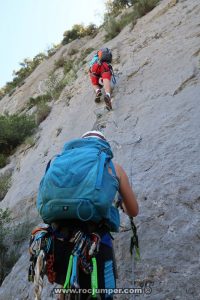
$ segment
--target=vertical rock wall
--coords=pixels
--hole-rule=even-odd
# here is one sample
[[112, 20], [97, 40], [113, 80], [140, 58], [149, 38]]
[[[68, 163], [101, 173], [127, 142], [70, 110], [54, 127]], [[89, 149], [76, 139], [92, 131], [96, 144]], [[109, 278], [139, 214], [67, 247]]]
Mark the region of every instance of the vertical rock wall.
[[[150, 295], [138, 295], [134, 298], [158, 300], [168, 300], [177, 299], [186, 300], [199, 299], [199, 260], [200, 190], [199, 186], [200, 164], [200, 140], [199, 136], [200, 128], [200, 95], [199, 57], [200, 53], [199, 33], [200, 23], [200, 6], [198, 0], [176, 1], [164, 0], [150, 13], [138, 21], [133, 30], [129, 25], [114, 39], [105, 44], [114, 50], [115, 66], [119, 69], [116, 86], [113, 92], [113, 112], [107, 112], [93, 102], [93, 95], [85, 68], [80, 70], [77, 79], [71, 89], [72, 97], [69, 104], [65, 98], [69, 91], [68, 87], [54, 105], [51, 114], [40, 126], [40, 136], [35, 147], [17, 157], [18, 165], [13, 174], [13, 185], [0, 205], [4, 207], [9, 206], [15, 211], [15, 218], [23, 217], [22, 207], [34, 215], [34, 195], [48, 159], [54, 154], [59, 151], [66, 140], [79, 136], [86, 130], [99, 129], [105, 133], [113, 148], [116, 160], [124, 167], [128, 174], [139, 201], [140, 213], [136, 220], [140, 242], [141, 261], [136, 264], [129, 253], [130, 232], [115, 234], [115, 244], [119, 278], [118, 288], [132, 287], [135, 279], [136, 285], [149, 283], [152, 290]], [[2, 285], [0, 292], [0, 299], [33, 299], [32, 287], [26, 281], [28, 262], [28, 255], [24, 253]], [[49, 292], [52, 287], [45, 285], [42, 299], [49, 299]], [[94, 39], [95, 45], [102, 45], [102, 32]], [[133, 295], [119, 295], [117, 299], [133, 299]], [[129, 226], [127, 217], [121, 214], [122, 224]], [[61, 134], [57, 135], [58, 128], [62, 128]], [[93, 41], [87, 41], [90, 46]], [[30, 198], [32, 207], [30, 212]], [[42, 72], [42, 64], [39, 71]]]

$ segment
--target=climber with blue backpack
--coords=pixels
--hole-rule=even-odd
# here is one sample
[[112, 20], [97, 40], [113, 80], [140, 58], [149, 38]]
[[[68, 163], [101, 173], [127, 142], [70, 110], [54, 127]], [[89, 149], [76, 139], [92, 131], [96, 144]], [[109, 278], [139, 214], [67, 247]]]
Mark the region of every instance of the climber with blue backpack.
[[[55, 282], [62, 285], [66, 291], [72, 289], [87, 289], [88, 293], [80, 293], [79, 299], [83, 300], [89, 297], [100, 299], [113, 299], [113, 291], [116, 286], [116, 272], [114, 256], [112, 244], [112, 237], [110, 232], [119, 232], [120, 221], [118, 208], [119, 206], [131, 217], [138, 215], [138, 204], [134, 193], [129, 182], [127, 175], [121, 166], [112, 162], [113, 154], [110, 145], [101, 131], [90, 131], [83, 134], [81, 138], [73, 140], [65, 144], [63, 152], [55, 157], [54, 160], [48, 163], [45, 174], [40, 183], [37, 200], [37, 208], [44, 222], [49, 225], [42, 226], [41, 232], [39, 229], [33, 232], [29, 250], [32, 255], [29, 278], [35, 277], [34, 266], [37, 265], [36, 252], [38, 257], [42, 250], [41, 256], [46, 260], [46, 267], [42, 271], [43, 276], [46, 272], [50, 282]], [[98, 295], [98, 289], [107, 289], [108, 292]], [[43, 241], [38, 242], [42, 235]], [[116, 197], [117, 193], [121, 197]], [[64, 299], [62, 294], [60, 299]]]
[[111, 80], [115, 80], [113, 69], [111, 64], [112, 62], [112, 53], [110, 49], [106, 48], [103, 48], [98, 51], [97, 52], [92, 59], [89, 64], [90, 67], [89, 70], [90, 79], [96, 94], [95, 99], [95, 103], [99, 103], [101, 99], [102, 93], [101, 89], [104, 87], [105, 93], [104, 99], [106, 106], [107, 109], [110, 110], [112, 109], [111, 96]]

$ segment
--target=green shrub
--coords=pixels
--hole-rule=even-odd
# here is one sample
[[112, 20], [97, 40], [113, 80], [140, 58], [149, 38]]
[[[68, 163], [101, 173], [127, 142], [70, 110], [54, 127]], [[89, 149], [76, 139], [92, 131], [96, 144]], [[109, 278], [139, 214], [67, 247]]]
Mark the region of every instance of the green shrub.
[[53, 100], [54, 99], [58, 99], [59, 96], [61, 92], [65, 85], [62, 78], [61, 80], [55, 73], [51, 73], [53, 74], [50, 74], [46, 83], [47, 84], [48, 94], [50, 94]]
[[36, 119], [36, 124], [38, 125], [45, 120], [51, 111], [51, 107], [49, 106], [44, 102], [40, 102], [37, 106]]
[[8, 93], [12, 94], [13, 90], [18, 86], [20, 86], [24, 84], [25, 82], [24, 80], [28, 77], [43, 60], [47, 58], [47, 56], [43, 53], [39, 53], [32, 59], [26, 58], [19, 64], [21, 67], [19, 70], [15, 71], [13, 71], [14, 77], [12, 81], [11, 82], [7, 82], [3, 89], [3, 95], [7, 94]]
[[62, 41], [62, 45], [63, 45], [67, 44], [76, 39], [79, 39], [85, 36], [89, 36], [87, 35], [94, 37], [98, 31], [98, 29], [95, 24], [91, 24], [87, 26], [86, 27], [81, 24], [76, 24], [71, 28], [73, 29], [65, 31], [63, 35], [64, 37]]
[[66, 75], [63, 80], [63, 82], [64, 86], [72, 84], [77, 78], [77, 73], [76, 75], [77, 70], [75, 68], [75, 64], [73, 68], [73, 69], [70, 70]]
[[14, 93], [15, 93], [16, 89], [17, 88], [15, 88], [11, 90], [8, 95], [9, 95], [10, 98]]
[[136, 0], [114, 0], [110, 1], [108, 0], [106, 3], [106, 14], [114, 16], [116, 16], [124, 9], [133, 5]]
[[30, 97], [28, 103], [29, 108], [31, 108], [36, 105], [37, 105], [42, 102], [48, 102], [52, 100], [52, 98], [50, 94], [42, 94], [44, 95], [40, 95], [35, 98], [34, 97]]
[[13, 115], [0, 115], [0, 129], [1, 127], [0, 136], [0, 153], [8, 155], [11, 154], [12, 150], [14, 149], [23, 142], [26, 137], [31, 135], [33, 132], [36, 126], [35, 122], [33, 117], [25, 115], [19, 115], [15, 114]]
[[122, 29], [122, 27], [119, 20], [118, 22], [114, 17], [109, 17], [111, 18], [108, 18], [104, 26], [105, 29], [107, 33], [105, 36], [105, 41], [110, 41], [108, 40], [112, 39], [120, 33]]
[[73, 26], [71, 30], [69, 30], [65, 31], [63, 35], [64, 37], [63, 41], [62, 39], [62, 44], [64, 45], [69, 43], [70, 42], [74, 40], [82, 37], [83, 35], [84, 30], [84, 26], [80, 24], [76, 24], [74, 25]]
[[31, 222], [27, 220], [26, 221], [17, 225], [12, 233], [13, 237], [12, 240], [14, 244], [19, 244], [21, 243], [28, 238], [32, 230], [33, 224], [29, 223]]
[[135, 25], [137, 21], [138, 17], [138, 14], [136, 10], [132, 10], [131, 12], [126, 12], [128, 13], [124, 14], [121, 20], [121, 23], [123, 27], [124, 27], [129, 24], [131, 23]]
[[[62, 59], [62, 61], [60, 60], [56, 62], [55, 66], [56, 68], [63, 67], [64, 69], [64, 74], [67, 74], [73, 67], [74, 60], [66, 60]], [[56, 84], [58, 83], [57, 80], [53, 80], [57, 82]]]
[[26, 138], [24, 142], [24, 144], [30, 147], [33, 147], [35, 145], [36, 141], [36, 140], [34, 136], [30, 136]]
[[6, 258], [7, 246], [5, 242], [5, 238], [8, 233], [9, 233], [8, 224], [10, 221], [10, 213], [8, 209], [3, 210], [3, 209], [0, 208], [0, 286], [7, 273], [7, 267], [5, 263]]
[[85, 59], [88, 55], [89, 54], [93, 51], [94, 51], [94, 48], [89, 48], [85, 49], [85, 50], [81, 52], [80, 56], [73, 62], [73, 69], [76, 74], [78, 72], [76, 71], [80, 71], [79, 70], [87, 61]]
[[11, 175], [4, 175], [0, 177], [0, 201], [2, 201], [7, 193], [11, 185]]
[[81, 53], [81, 57], [83, 61], [89, 54], [95, 50], [94, 48], [90, 47], [86, 49]]
[[55, 61], [54, 66], [55, 64], [55, 69], [60, 68], [64, 66], [65, 60], [62, 56], [61, 58]]
[[4, 168], [2, 167], [6, 166], [7, 162], [7, 158], [5, 154], [0, 153], [0, 168]]
[[62, 81], [61, 79], [55, 87], [53, 93], [55, 99], [58, 99], [59, 98], [61, 93], [65, 87], [68, 83], [65, 79], [62, 79]]
[[80, 51], [78, 49], [73, 48], [69, 50], [68, 55], [69, 55], [71, 56], [76, 54]]
[[74, 60], [67, 60], [66, 62], [65, 60], [64, 67], [64, 74], [67, 74], [73, 67]]
[[10, 212], [7, 208], [6, 210], [0, 209], [0, 286], [4, 279], [10, 272], [12, 268], [16, 262], [19, 258], [23, 248], [22, 246], [24, 242], [30, 234], [32, 229], [36, 224], [27, 220], [23, 223], [14, 226], [13, 224], [11, 227], [11, 221]]
[[118, 35], [125, 26], [131, 23], [135, 25], [136, 21], [137, 21], [138, 15], [137, 11], [133, 10], [130, 12], [128, 12], [122, 15], [121, 19], [117, 20], [113, 17], [107, 17], [105, 24], [104, 22], [104, 27], [107, 33], [105, 37], [106, 42], [107, 41], [113, 38]]
[[74, 68], [74, 64], [73, 61], [69, 60], [70, 61], [66, 61], [64, 72], [66, 74], [64, 78], [60, 79], [54, 73], [49, 75], [48, 81], [47, 82], [48, 92], [54, 100], [59, 98], [61, 93], [65, 87], [67, 85], [73, 82], [76, 78], [76, 72]]
[[137, 1], [134, 7], [137, 12], [139, 17], [141, 17], [148, 13], [150, 11], [158, 4], [159, 0], [137, 0]]
[[2, 87], [0, 90], [0, 100], [4, 97], [5, 93], [4, 89]]
[[88, 55], [89, 54], [93, 51], [94, 51], [94, 48], [89, 48], [85, 49], [85, 50], [81, 52], [80, 56], [75, 60], [71, 60], [65, 61], [64, 68], [64, 73], [65, 75], [69, 72], [71, 71], [71, 75], [74, 71], [75, 74], [80, 68], [80, 67], [86, 63], [86, 61], [84, 60]]
[[98, 29], [96, 25], [91, 23], [91, 24], [86, 27], [85, 30], [85, 35], [92, 36], [92, 38], [94, 38], [98, 32]]
[[[112, 8], [110, 13], [107, 12], [104, 16], [104, 25], [103, 25], [106, 32], [107, 32], [105, 36], [105, 41], [107, 41], [117, 36], [125, 26], [131, 23], [132, 23], [133, 27], [136, 23], [137, 19], [141, 17], [147, 13], [155, 7], [159, 1], [160, 0], [136, 0], [135, 2], [134, 0], [134, 7], [129, 13], [128, 9], [127, 12], [121, 16], [121, 17], [118, 21], [115, 17], [115, 15], [113, 11], [112, 13]], [[116, 10], [119, 11], [121, 10], [120, 5], [124, 6], [124, 2], [123, 4], [118, 3], [117, 5], [115, 2], [116, 6]], [[133, 4], [133, 3], [130, 3], [130, 7]]]
[[[13, 267], [20, 257], [20, 255], [19, 251], [18, 246], [12, 245], [12, 248], [9, 249], [9, 252], [7, 249], [6, 253], [2, 253], [2, 274], [0, 276], [0, 286], [6, 276], [10, 273]], [[10, 247], [8, 246], [10, 245], [6, 245], [7, 246], [6, 248]]]
[[53, 44], [53, 46], [47, 50], [48, 57], [50, 57], [54, 55], [60, 47], [60, 44], [55, 45], [57, 44]]

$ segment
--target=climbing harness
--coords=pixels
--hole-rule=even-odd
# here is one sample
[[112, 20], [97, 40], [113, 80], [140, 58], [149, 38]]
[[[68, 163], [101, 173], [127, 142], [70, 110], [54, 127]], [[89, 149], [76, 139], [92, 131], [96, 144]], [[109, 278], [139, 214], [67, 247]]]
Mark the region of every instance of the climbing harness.
[[[115, 85], [117, 81], [116, 82], [116, 78], [112, 65], [108, 63], [109, 69], [111, 73], [112, 77], [111, 76], [111, 80], [113, 84], [114, 85]], [[95, 72], [92, 72], [91, 70], [91, 66], [89, 70], [91, 76], [94, 77], [100, 78], [99, 79], [99, 83], [102, 87], [103, 86], [103, 82], [101, 77], [99, 77], [99, 74]], [[98, 68], [101, 66], [101, 63], [98, 62], [99, 67]]]

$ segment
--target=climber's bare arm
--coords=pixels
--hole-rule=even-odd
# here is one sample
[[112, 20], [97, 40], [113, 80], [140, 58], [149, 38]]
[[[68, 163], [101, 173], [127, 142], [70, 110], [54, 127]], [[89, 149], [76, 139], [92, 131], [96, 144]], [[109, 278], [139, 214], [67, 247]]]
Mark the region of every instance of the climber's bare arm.
[[119, 190], [121, 197], [122, 195], [123, 202], [123, 206], [125, 206], [125, 211], [129, 216], [133, 216], [134, 217], [138, 215], [139, 209], [136, 197], [132, 189], [127, 175], [121, 166], [115, 163], [115, 168], [117, 175], [117, 176], [119, 179], [120, 188]]

